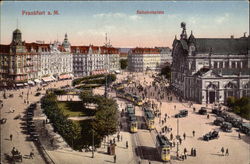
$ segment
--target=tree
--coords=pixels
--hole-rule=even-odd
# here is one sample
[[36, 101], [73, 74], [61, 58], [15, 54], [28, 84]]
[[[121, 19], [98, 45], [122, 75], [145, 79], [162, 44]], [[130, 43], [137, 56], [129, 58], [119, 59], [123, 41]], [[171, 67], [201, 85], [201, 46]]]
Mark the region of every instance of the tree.
[[128, 60], [126, 59], [120, 59], [119, 63], [120, 61], [120, 66], [122, 70], [123, 68], [123, 70], [127, 68], [128, 64]]
[[170, 80], [171, 76], [171, 67], [168, 65], [164, 66], [161, 70], [161, 73], [160, 74], [165, 76], [166, 78]]

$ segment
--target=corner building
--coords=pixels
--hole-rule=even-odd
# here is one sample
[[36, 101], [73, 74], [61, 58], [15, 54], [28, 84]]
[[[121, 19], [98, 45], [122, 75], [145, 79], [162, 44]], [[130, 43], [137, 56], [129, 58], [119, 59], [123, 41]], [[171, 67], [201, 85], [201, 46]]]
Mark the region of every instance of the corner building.
[[250, 36], [246, 37], [245, 35], [240, 38], [235, 38], [232, 36], [229, 38], [195, 38], [192, 32], [189, 37], [187, 37], [185, 23], [181, 24], [183, 30], [179, 40], [175, 38], [172, 45], [173, 47], [172, 55], [173, 59], [171, 77], [171, 85], [176, 93], [184, 99], [201, 103], [225, 103], [228, 97], [231, 96], [238, 98], [245, 96], [250, 96]]
[[161, 62], [161, 54], [160, 49], [156, 48], [137, 48], [139, 47], [131, 49], [130, 50], [128, 54], [128, 70], [134, 72], [143, 72], [149, 70], [156, 71], [159, 69]]

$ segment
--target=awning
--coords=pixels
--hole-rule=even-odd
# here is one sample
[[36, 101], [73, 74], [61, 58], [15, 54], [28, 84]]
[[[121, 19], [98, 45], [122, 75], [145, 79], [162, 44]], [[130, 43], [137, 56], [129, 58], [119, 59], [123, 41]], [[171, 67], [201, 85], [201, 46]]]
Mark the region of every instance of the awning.
[[73, 77], [69, 74], [63, 74], [65, 75], [61, 75], [60, 74], [59, 79], [63, 80], [61, 79], [69, 79]]
[[33, 81], [29, 80], [28, 83], [30, 85], [35, 85], [35, 83]]
[[37, 83], [41, 83], [42, 82], [38, 79], [33, 80]]
[[18, 87], [24, 86], [24, 84], [23, 83], [19, 83], [15, 85]]
[[50, 82], [55, 80], [51, 77], [45, 77], [41, 79], [45, 82]]

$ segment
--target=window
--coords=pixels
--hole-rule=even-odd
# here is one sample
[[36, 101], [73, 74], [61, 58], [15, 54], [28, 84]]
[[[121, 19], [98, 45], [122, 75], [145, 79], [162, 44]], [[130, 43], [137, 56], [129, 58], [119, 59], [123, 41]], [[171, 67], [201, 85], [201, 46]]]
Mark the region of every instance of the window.
[[236, 64], [233, 60], [232, 63], [232, 68], [236, 68]]
[[218, 62], [214, 62], [214, 68], [218, 68], [217, 63]]
[[219, 68], [223, 68], [223, 62], [219, 62]]

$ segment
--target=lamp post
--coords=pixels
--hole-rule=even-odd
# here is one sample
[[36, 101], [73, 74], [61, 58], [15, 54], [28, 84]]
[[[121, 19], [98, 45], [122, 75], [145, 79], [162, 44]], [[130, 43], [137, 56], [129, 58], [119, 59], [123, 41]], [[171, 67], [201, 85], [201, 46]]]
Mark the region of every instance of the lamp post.
[[92, 128], [92, 158], [94, 158], [94, 130]]
[[177, 159], [179, 156], [179, 141], [178, 143], [179, 137], [179, 117], [177, 117], [177, 138], [176, 136], [177, 140]]

